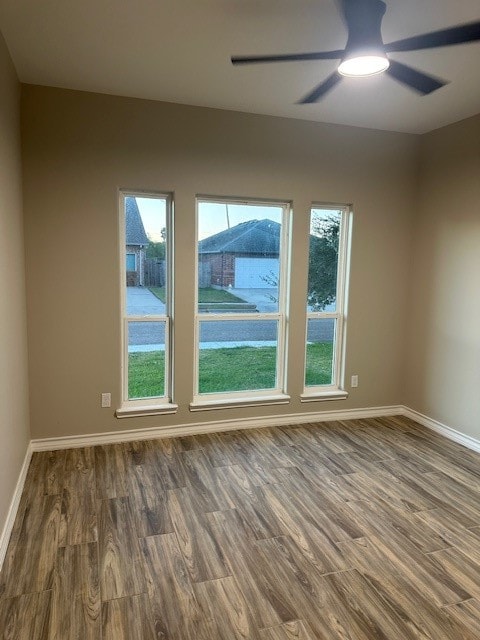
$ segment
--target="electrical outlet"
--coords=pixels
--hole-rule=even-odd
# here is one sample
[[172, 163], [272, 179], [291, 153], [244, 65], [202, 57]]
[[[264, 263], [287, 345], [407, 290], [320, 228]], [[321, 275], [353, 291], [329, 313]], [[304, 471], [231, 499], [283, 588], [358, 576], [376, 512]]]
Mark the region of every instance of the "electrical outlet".
[[352, 375], [351, 378], [351, 387], [354, 388], [358, 387], [358, 375]]
[[107, 408], [111, 407], [111, 393], [102, 393], [101, 396], [101, 407], [103, 408]]

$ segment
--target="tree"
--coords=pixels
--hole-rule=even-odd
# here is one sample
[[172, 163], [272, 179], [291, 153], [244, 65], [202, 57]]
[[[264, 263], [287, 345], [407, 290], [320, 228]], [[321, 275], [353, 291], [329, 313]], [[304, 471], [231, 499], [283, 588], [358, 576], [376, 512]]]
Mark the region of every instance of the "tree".
[[165, 250], [166, 230], [167, 229], [163, 228], [160, 233], [163, 241], [157, 242], [151, 241], [150, 239], [146, 249], [146, 254], [147, 258], [152, 258], [165, 259]]
[[[336, 294], [338, 259], [340, 219], [333, 214], [326, 216], [313, 211], [310, 240], [307, 302], [313, 311], [321, 311], [336, 300]], [[278, 275], [271, 271], [266, 275], [260, 277], [272, 288], [278, 288]], [[277, 297], [271, 294], [266, 295], [274, 302], [278, 301]]]
[[310, 235], [309, 269], [308, 282], [308, 303], [314, 311], [322, 311], [326, 306], [335, 302], [336, 296], [340, 219], [333, 214], [327, 216], [313, 212], [311, 229], [314, 233]]

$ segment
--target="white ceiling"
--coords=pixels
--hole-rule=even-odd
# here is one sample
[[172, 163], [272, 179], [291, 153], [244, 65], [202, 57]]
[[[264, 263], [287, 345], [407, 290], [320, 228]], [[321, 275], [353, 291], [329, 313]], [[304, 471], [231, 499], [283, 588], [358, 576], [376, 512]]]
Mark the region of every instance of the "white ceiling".
[[[346, 79], [316, 105], [294, 104], [335, 69], [335, 60], [232, 67], [230, 55], [302, 52], [343, 48], [346, 41], [346, 31], [334, 0], [2, 0], [0, 7], [0, 26], [22, 82], [256, 113], [398, 131], [422, 133], [473, 115], [480, 112], [480, 43], [417, 52], [392, 54], [393, 58], [450, 81], [449, 85], [423, 98], [384, 75], [361, 79]], [[480, 0], [387, 0], [387, 11], [383, 23], [383, 34], [385, 42], [480, 19]]]

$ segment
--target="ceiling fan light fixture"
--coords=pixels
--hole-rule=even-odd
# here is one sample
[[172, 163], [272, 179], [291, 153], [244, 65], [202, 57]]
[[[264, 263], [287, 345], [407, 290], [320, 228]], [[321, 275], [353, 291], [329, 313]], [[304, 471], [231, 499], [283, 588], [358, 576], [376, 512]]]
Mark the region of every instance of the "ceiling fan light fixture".
[[325, 60], [341, 60], [336, 70], [332, 73], [301, 99], [297, 104], [311, 104], [319, 101], [341, 81], [343, 76], [356, 77], [366, 77], [385, 72], [394, 80], [404, 85], [423, 96], [427, 95], [444, 87], [449, 82], [425, 73], [393, 59], [389, 60], [387, 53], [427, 50], [480, 41], [480, 20], [473, 22], [421, 34], [384, 44], [380, 26], [387, 7], [384, 0], [338, 0], [347, 27], [348, 37], [345, 48], [340, 50], [320, 51], [288, 54], [232, 57], [232, 64], [241, 64]]
[[358, 55], [346, 58], [342, 60], [338, 68], [338, 71], [341, 75], [351, 77], [364, 77], [378, 74], [387, 70], [390, 65], [389, 61], [385, 54], [380, 53], [373, 55]]
[[381, 0], [343, 0], [343, 6], [348, 29], [348, 39], [343, 57], [337, 71], [344, 76], [363, 77], [378, 74], [389, 68], [389, 61], [386, 55], [381, 32], [381, 24], [387, 5]]

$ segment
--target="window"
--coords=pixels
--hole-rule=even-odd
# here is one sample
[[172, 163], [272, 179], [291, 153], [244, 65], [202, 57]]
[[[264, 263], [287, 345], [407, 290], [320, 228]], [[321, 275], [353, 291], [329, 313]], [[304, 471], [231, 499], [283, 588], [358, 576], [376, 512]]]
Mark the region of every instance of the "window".
[[350, 213], [348, 207], [314, 205], [311, 210], [310, 217], [309, 257], [308, 274], [306, 347], [305, 366], [305, 389], [301, 399], [329, 399], [335, 397], [346, 397], [346, 393], [342, 391], [343, 377], [342, 369], [344, 352], [347, 244]]
[[118, 417], [175, 411], [176, 407], [172, 404], [171, 347], [172, 320], [171, 233], [171, 200], [169, 196], [138, 193], [121, 193], [122, 279], [122, 325], [123, 356], [122, 367], [122, 406], [117, 412]]
[[126, 256], [126, 271], [136, 271], [136, 257], [135, 253], [127, 253]]
[[234, 404], [285, 402], [289, 399], [285, 394], [285, 363], [287, 243], [290, 209], [288, 203], [252, 202], [199, 198], [197, 202], [197, 270], [195, 390], [191, 410]]

